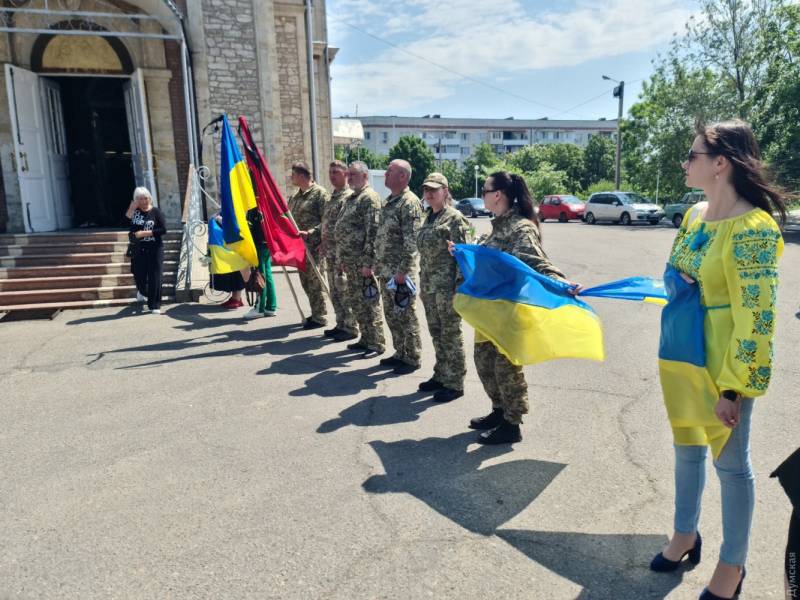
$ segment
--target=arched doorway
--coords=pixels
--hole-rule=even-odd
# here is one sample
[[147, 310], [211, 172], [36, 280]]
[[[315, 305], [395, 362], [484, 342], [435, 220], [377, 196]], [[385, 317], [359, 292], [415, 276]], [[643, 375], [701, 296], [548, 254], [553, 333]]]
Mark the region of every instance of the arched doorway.
[[[90, 22], [71, 19], [50, 26], [54, 33], [40, 35], [33, 44], [31, 55], [31, 67], [42, 93], [41, 119], [50, 167], [50, 184], [57, 228], [74, 227], [116, 227], [124, 224], [124, 213], [137, 182], [133, 159], [140, 144], [131, 139], [130, 113], [133, 106], [131, 78], [134, 73], [132, 60], [124, 44], [117, 37], [88, 34], [92, 31], [105, 31], [102, 27]], [[76, 29], [85, 30], [88, 35], [77, 36], [56, 33]], [[35, 110], [35, 106], [21, 106], [17, 103], [16, 110], [23, 113]], [[22, 121], [29, 120], [29, 116], [23, 115]], [[41, 218], [41, 211], [34, 213]]]

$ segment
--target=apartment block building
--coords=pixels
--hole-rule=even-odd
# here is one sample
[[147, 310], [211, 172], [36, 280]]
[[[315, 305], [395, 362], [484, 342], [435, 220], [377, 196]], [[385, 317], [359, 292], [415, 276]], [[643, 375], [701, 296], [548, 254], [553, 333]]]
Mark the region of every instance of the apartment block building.
[[530, 120], [512, 119], [444, 118], [439, 115], [427, 115], [422, 117], [372, 116], [358, 117], [362, 124], [364, 132], [363, 147], [380, 154], [387, 154], [390, 148], [404, 135], [412, 135], [423, 139], [430, 147], [437, 159], [454, 161], [460, 164], [473, 153], [475, 147], [482, 143], [489, 143], [498, 154], [510, 153], [529, 145], [557, 143], [573, 143], [584, 147], [592, 136], [599, 135], [615, 139], [616, 131], [616, 120], [558, 120], [540, 119]]

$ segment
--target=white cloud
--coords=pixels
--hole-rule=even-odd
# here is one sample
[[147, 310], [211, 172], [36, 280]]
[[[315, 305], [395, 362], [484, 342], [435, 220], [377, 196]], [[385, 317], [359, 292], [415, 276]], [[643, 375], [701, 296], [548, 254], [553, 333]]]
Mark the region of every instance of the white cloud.
[[[422, 102], [449, 97], [464, 75], [487, 81], [497, 81], [511, 74], [540, 69], [574, 66], [590, 60], [617, 56], [654, 47], [668, 40], [675, 31], [681, 30], [692, 11], [674, 0], [609, 0], [605, 2], [580, 1], [567, 10], [528, 11], [519, 0], [508, 0], [503, 4], [481, 0], [412, 0], [391, 4], [375, 0], [337, 0], [328, 4], [337, 8], [328, 14], [331, 21], [346, 15], [348, 23], [393, 43], [407, 51], [443, 66], [446, 71], [390, 46], [356, 64], [333, 64], [334, 113], [349, 112], [357, 103], [361, 114], [388, 114], [412, 107]], [[342, 44], [364, 35], [338, 22], [335, 26]]]

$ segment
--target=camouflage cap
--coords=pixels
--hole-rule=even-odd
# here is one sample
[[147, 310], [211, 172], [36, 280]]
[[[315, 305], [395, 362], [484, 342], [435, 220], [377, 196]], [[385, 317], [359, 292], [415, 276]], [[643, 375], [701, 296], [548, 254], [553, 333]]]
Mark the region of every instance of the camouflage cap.
[[442, 174], [437, 172], [433, 172], [428, 175], [422, 185], [423, 188], [428, 187], [426, 188], [437, 189], [443, 187], [450, 187], [447, 178]]

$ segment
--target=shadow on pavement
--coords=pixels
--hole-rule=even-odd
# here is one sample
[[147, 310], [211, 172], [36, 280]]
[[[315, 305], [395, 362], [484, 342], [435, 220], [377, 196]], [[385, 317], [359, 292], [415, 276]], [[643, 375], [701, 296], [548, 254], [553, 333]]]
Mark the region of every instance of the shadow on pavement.
[[[329, 370], [340, 366], [354, 356], [351, 350], [341, 349], [322, 354], [308, 351], [316, 350], [326, 342], [320, 340], [317, 345], [312, 346], [296, 343], [300, 340], [293, 340], [283, 345], [276, 344], [264, 344], [267, 353], [277, 355], [287, 355], [286, 357], [272, 362], [268, 367], [257, 372], [258, 375], [268, 375], [272, 374], [295, 375], [318, 373], [317, 377], [330, 372]], [[330, 396], [331, 388], [336, 387], [330, 383], [321, 387], [322, 391], [327, 388], [328, 393], [324, 394]], [[349, 371], [354, 374], [359, 371]], [[296, 353], [291, 352], [296, 349]]]
[[372, 476], [363, 483], [363, 488], [370, 493], [407, 493], [419, 499], [436, 511], [469, 531], [489, 536], [531, 504], [548, 486], [566, 465], [558, 463], [526, 459], [514, 460], [481, 468], [482, 462], [512, 451], [511, 446], [480, 446], [469, 453], [466, 448], [476, 440], [477, 432], [470, 431], [447, 438], [430, 438], [392, 442], [372, 441], [371, 445], [381, 460], [386, 474]]
[[669, 539], [664, 535], [630, 534], [590, 534], [570, 532], [533, 531], [519, 530], [499, 530], [496, 535], [530, 558], [553, 572], [582, 586], [584, 590], [576, 600], [590, 600], [663, 599], [682, 582], [682, 569], [674, 573], [654, 573], [649, 570], [649, 560], [661, 550]]
[[257, 329], [236, 329], [198, 337], [123, 348], [97, 353], [102, 356], [130, 352], [138, 352], [142, 353], [153, 352], [178, 351], [185, 352], [194, 348], [207, 349], [217, 344], [224, 344], [234, 342], [256, 342], [252, 344], [219, 350], [214, 350], [139, 363], [117, 368], [124, 369], [155, 366], [204, 358], [215, 358], [242, 355], [271, 354], [286, 354], [307, 352], [322, 346], [326, 342], [318, 338], [299, 338], [286, 341], [273, 341], [277, 338], [284, 338], [294, 331], [294, 326], [285, 326]]
[[[170, 318], [185, 323], [174, 328], [187, 331], [217, 328], [234, 325], [244, 328], [269, 328], [270, 318], [259, 319], [252, 321], [246, 321], [243, 317], [245, 313], [245, 308], [233, 310], [224, 309], [217, 305], [209, 304], [188, 303], [171, 306], [164, 314]], [[302, 325], [299, 323], [282, 327], [289, 327], [293, 331], [302, 331]], [[209, 317], [205, 315], [229, 315], [224, 317]]]
[[[430, 395], [414, 392], [401, 396], [390, 396], [384, 395], [367, 398], [345, 409], [335, 418], [322, 423], [317, 429], [317, 433], [331, 433], [349, 425], [360, 427], [378, 426], [412, 422], [418, 420], [421, 413], [437, 404], [430, 399]], [[347, 371], [332, 375], [341, 379], [336, 381], [336, 386], [331, 385], [331, 372], [321, 373], [313, 378], [314, 383], [307, 382], [308, 387], [303, 390], [303, 395], [310, 394], [333, 396], [351, 395], [366, 389], [366, 385], [376, 387], [377, 381], [395, 376], [390, 371], [367, 379], [363, 376], [379, 371], [376, 367], [359, 371]], [[349, 378], [354, 373], [360, 373], [360, 377], [356, 380]], [[302, 395], [293, 391], [290, 395]]]
[[114, 314], [106, 315], [101, 315], [71, 320], [66, 322], [66, 325], [81, 325], [85, 324], [117, 320], [129, 316], [144, 314], [142, 305], [136, 304], [132, 304], [126, 306]]

